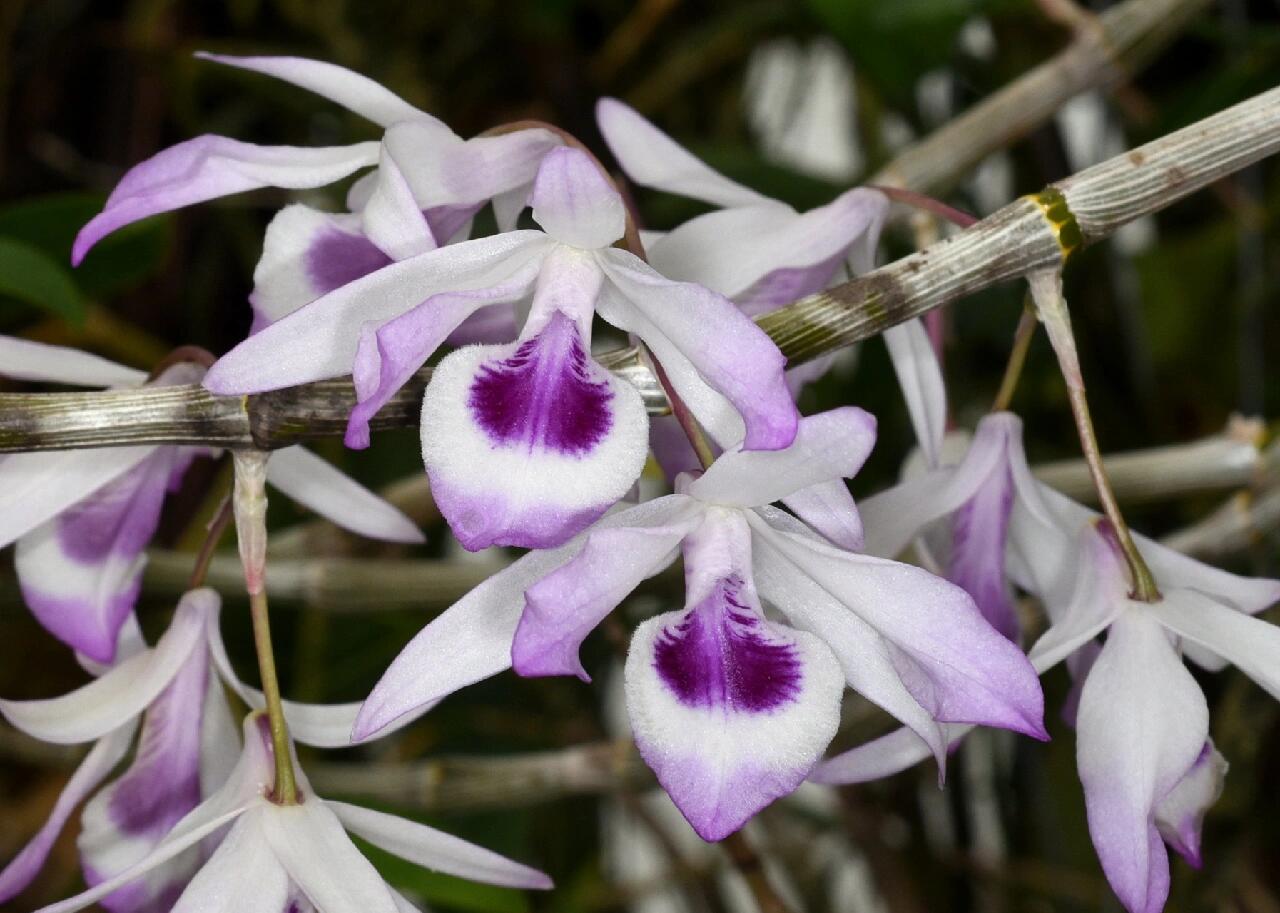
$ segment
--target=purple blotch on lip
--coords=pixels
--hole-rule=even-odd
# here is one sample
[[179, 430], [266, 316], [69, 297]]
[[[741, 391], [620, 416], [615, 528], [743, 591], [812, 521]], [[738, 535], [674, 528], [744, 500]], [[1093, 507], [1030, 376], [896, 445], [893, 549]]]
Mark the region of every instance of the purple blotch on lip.
[[659, 676], [682, 704], [695, 707], [719, 707], [754, 712], [770, 711], [797, 698], [801, 685], [801, 664], [794, 644], [774, 639], [759, 612], [741, 600], [742, 579], [736, 575], [723, 579], [708, 597], [688, 611], [679, 622], [665, 627], [654, 643], [654, 663]]
[[606, 379], [593, 380], [589, 360], [574, 322], [557, 310], [539, 334], [521, 343], [510, 357], [482, 366], [471, 388], [467, 403], [479, 426], [496, 445], [523, 444], [530, 450], [544, 447], [572, 457], [586, 454], [604, 438], [613, 423], [609, 405], [613, 395]]
[[364, 236], [330, 229], [315, 240], [306, 254], [306, 272], [316, 292], [320, 294], [326, 294], [392, 263], [392, 259]]

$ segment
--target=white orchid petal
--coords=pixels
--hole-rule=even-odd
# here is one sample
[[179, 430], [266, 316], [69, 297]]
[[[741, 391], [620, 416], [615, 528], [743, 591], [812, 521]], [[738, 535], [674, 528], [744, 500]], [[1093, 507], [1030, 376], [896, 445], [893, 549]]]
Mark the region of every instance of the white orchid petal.
[[267, 478], [270, 483], [295, 501], [344, 528], [367, 537], [401, 543], [422, 543], [425, 538], [414, 522], [395, 507], [320, 457], [299, 445], [274, 450], [268, 463]]
[[547, 153], [539, 167], [530, 198], [534, 218], [551, 237], [564, 244], [583, 249], [597, 249], [607, 247], [624, 235], [626, 221], [626, 208], [620, 195], [592, 157], [582, 150], [561, 146]]
[[1152, 614], [1170, 630], [1189, 641], [1207, 649], [1231, 662], [1274, 697], [1280, 700], [1280, 627], [1230, 608], [1211, 596], [1192, 590], [1165, 590], [1164, 599], [1151, 605]]
[[265, 74], [308, 90], [384, 127], [399, 121], [418, 119], [436, 120], [429, 115], [410, 105], [381, 85], [358, 73], [328, 62], [288, 56], [235, 56], [198, 52], [195, 57], [229, 66]]
[[850, 406], [831, 410], [800, 419], [794, 442], [786, 449], [767, 451], [737, 451], [724, 453], [697, 479], [688, 486], [688, 494], [705, 502], [738, 507], [754, 507], [773, 502], [820, 483], [854, 477], [875, 444], [876, 419], [860, 408]]
[[644, 580], [662, 571], [676, 559], [682, 539], [700, 523], [704, 507], [692, 498], [677, 494], [658, 499], [643, 511], [635, 510], [633, 514], [644, 519], [611, 528], [587, 530], [583, 548], [569, 561], [530, 586], [525, 592], [525, 606], [510, 649], [515, 672], [523, 676], [576, 675], [586, 681], [591, 680], [579, 661], [579, 648], [587, 635]]
[[132, 469], [157, 450], [154, 445], [102, 449], [20, 453], [0, 457], [0, 528], [0, 548], [8, 545]]
[[[940, 722], [975, 723], [1000, 726], [1044, 739], [1043, 698], [1038, 679], [1020, 649], [991, 629], [965, 591], [917, 567], [843, 551], [816, 540], [776, 530], [759, 519], [753, 521], [759, 544], [770, 548], [872, 626], [893, 647], [892, 660], [907, 690]], [[911, 612], [900, 611], [899, 605], [911, 605]]]
[[0, 335], [0, 376], [21, 380], [91, 387], [140, 386], [147, 378], [146, 372], [124, 366], [90, 353], [67, 347], [53, 345]]
[[212, 856], [193, 877], [170, 913], [243, 913], [247, 911], [286, 912], [292, 887], [287, 873], [276, 857], [264, 834], [261, 819], [272, 813], [269, 808], [254, 808], [241, 817], [222, 839]]
[[131, 743], [137, 725], [131, 721], [101, 738], [84, 758], [61, 791], [47, 820], [16, 856], [0, 872], [0, 903], [5, 903], [26, 888], [38, 874], [62, 829], [78, 807], [98, 786], [125, 756]]
[[607, 144], [630, 178], [640, 184], [727, 207], [772, 203], [768, 198], [719, 174], [703, 163], [627, 105], [615, 99], [605, 98], [597, 102], [596, 115], [598, 124]]
[[946, 432], [947, 398], [940, 365], [931, 340], [921, 320], [915, 319], [885, 330], [884, 339], [907, 406], [917, 440], [929, 467], [934, 470], [940, 467], [942, 442]]
[[207, 801], [191, 813], [163, 840], [158, 844], [153, 852], [134, 866], [82, 893], [60, 902], [42, 908], [36, 913], [73, 913], [91, 905], [183, 852], [244, 813], [248, 805], [244, 804], [228, 809], [219, 808], [217, 814], [209, 813], [213, 806]]
[[264, 809], [261, 819], [262, 830], [273, 853], [298, 888], [319, 911], [347, 911], [363, 913], [397, 913], [395, 903], [386, 884], [370, 862], [356, 849], [328, 804], [313, 796], [301, 804]]
[[596, 311], [610, 324], [640, 337], [651, 349], [678, 393], [719, 445], [727, 449], [741, 443], [745, 449], [777, 450], [790, 446], [794, 440], [799, 416], [784, 377], [785, 360], [768, 336], [726, 298], [695, 284], [672, 282], [629, 253], [615, 248], [597, 252], [594, 256], [607, 277]]
[[1165, 903], [1169, 885], [1168, 858], [1154, 821], [1156, 805], [1186, 774], [1198, 758], [1208, 735], [1208, 711], [1203, 694], [1180, 660], [1156, 618], [1139, 607], [1121, 614], [1111, 626], [1107, 641], [1089, 673], [1081, 695], [1077, 721], [1077, 761], [1084, 792], [1090, 832], [1107, 878], [1125, 906], [1133, 913], [1158, 913]]
[[[576, 555], [585, 541], [585, 535], [580, 535], [559, 548], [532, 551], [480, 584], [421, 630], [390, 665], [365, 702], [353, 731], [353, 741], [364, 741], [399, 718], [474, 682], [490, 677], [510, 667], [512, 643], [525, 603], [525, 590]], [[594, 526], [593, 530], [646, 523], [672, 507], [665, 498], [606, 516]]]
[[94, 681], [60, 698], [24, 701], [0, 701], [0, 711], [14, 726], [43, 741], [64, 744], [84, 742], [99, 738], [140, 714], [173, 679], [202, 642], [206, 615], [216, 609], [217, 595], [210, 589], [190, 591], [180, 601], [169, 628], [153, 649], [125, 660]]
[[543, 873], [456, 837], [419, 823], [369, 809], [330, 800], [327, 804], [347, 830], [387, 852], [423, 867], [478, 882], [519, 888], [548, 889], [553, 886], [551, 880]]
[[448, 355], [436, 368], [423, 400], [421, 428], [422, 451], [434, 498], [462, 546], [471, 550], [497, 545], [541, 548], [557, 546], [589, 525], [626, 494], [641, 473], [647, 455], [648, 419], [637, 388], [598, 365], [588, 354], [589, 341], [579, 323], [558, 309], [544, 326], [513, 344], [463, 348]]
[[378, 178], [372, 194], [360, 213], [365, 236], [390, 258], [400, 260], [434, 249], [449, 239], [435, 237], [400, 168], [384, 146], [377, 171]]
[[719, 840], [741, 827], [757, 810], [798, 788], [836, 732], [844, 683], [840, 665], [820, 637], [766, 620], [752, 578], [753, 554], [750, 529], [740, 510], [709, 510], [701, 526], [685, 539], [686, 609], [664, 613], [639, 625], [632, 639], [625, 668], [627, 707], [638, 750], [679, 809], [704, 840]]

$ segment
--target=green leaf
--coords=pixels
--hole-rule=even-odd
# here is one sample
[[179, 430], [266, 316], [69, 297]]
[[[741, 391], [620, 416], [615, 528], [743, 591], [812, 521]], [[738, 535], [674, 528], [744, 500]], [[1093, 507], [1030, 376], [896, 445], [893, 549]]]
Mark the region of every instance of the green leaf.
[[855, 66], [897, 105], [910, 104], [916, 81], [922, 74], [949, 62], [958, 32], [971, 17], [1019, 5], [1015, 0], [808, 0], [809, 6], [818, 18], [849, 50]]
[[8, 296], [75, 323], [83, 322], [85, 314], [85, 302], [68, 269], [34, 245], [9, 237], [0, 237], [0, 295]]
[[[158, 271], [168, 251], [170, 238], [169, 223], [167, 217], [157, 217], [127, 226], [103, 239], [88, 255], [81, 265], [70, 272], [73, 280], [86, 297], [101, 299], [135, 286]], [[26, 198], [0, 208], [0, 235], [24, 241], [39, 249], [58, 263], [69, 265], [71, 246], [80, 228], [102, 209], [104, 198], [100, 195], [81, 193], [60, 193]]]

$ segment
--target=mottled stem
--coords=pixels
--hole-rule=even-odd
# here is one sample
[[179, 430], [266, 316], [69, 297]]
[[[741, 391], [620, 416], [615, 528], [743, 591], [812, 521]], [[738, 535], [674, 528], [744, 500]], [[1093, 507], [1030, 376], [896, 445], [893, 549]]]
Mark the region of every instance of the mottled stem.
[[[883, 267], [758, 318], [793, 367], [876, 334], [888, 328], [1003, 281], [1061, 265], [1066, 253], [1107, 237], [1122, 225], [1164, 208], [1187, 195], [1280, 149], [1280, 89], [1273, 89], [1204, 120], [1072, 176], [1031, 197], [1023, 197], [955, 235]], [[319, 382], [248, 397], [216, 397], [197, 385], [76, 393], [0, 394], [0, 452], [154, 443], [172, 443], [274, 449], [312, 438], [342, 435], [355, 399], [349, 378]], [[667, 397], [635, 348], [599, 353], [597, 361], [638, 387], [651, 415], [669, 412]], [[421, 370], [372, 420], [374, 430], [416, 425], [429, 368]]]
[[246, 588], [249, 598], [255, 647], [271, 734], [275, 768], [275, 780], [272, 799], [283, 806], [297, 804], [298, 799], [288, 727], [284, 715], [272, 643], [265, 580], [267, 532], [266, 525], [267, 498], [265, 492], [266, 468], [270, 453], [247, 450], [234, 452], [235, 479], [233, 497], [234, 513]]

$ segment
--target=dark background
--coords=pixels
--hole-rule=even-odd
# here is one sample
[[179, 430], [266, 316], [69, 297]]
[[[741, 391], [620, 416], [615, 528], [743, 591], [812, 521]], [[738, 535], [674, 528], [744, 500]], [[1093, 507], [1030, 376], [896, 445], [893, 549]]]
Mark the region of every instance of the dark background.
[[[948, 73], [944, 99], [958, 112], [1060, 49], [1071, 36], [1029, 0], [766, 0], [751, 2], [557, 0], [523, 3], [420, 3], [266, 0], [202, 3], [3, 0], [0, 8], [0, 332], [82, 347], [143, 368], [186, 342], [222, 353], [248, 330], [247, 296], [266, 221], [290, 197], [274, 190], [238, 196], [147, 221], [106, 240], [73, 272], [66, 263], [71, 239], [126, 168], [174, 142], [208, 131], [258, 143], [334, 144], [378, 137], [375, 127], [323, 100], [272, 79], [195, 61], [192, 51], [310, 56], [342, 64], [378, 80], [466, 136], [521, 117], [554, 121], [604, 153], [591, 116], [599, 95], [622, 97], [724, 172], [802, 208], [826, 202], [844, 188], [767, 161], [743, 113], [744, 76], [753, 50], [774, 39], [837, 41], [855, 66], [859, 142], [869, 173], [891, 157], [886, 117], [923, 134], [933, 124], [918, 102], [921, 77]], [[1178, 442], [1219, 431], [1234, 411], [1274, 420], [1279, 403], [1280, 169], [1265, 161], [1157, 216], [1154, 244], [1138, 251], [1102, 243], [1074, 262], [1066, 280], [1104, 451]], [[1049, 745], [998, 743], [999, 770], [988, 782], [1008, 845], [1004, 861], [985, 860], [966, 821], [976, 787], [957, 771], [946, 794], [925, 799], [955, 825], [953, 844], [932, 840], [920, 800], [935, 776], [931, 766], [845, 793], [826, 813], [775, 810], [764, 818], [811, 911], [831, 909], [830, 880], [849, 855], [821, 864], [806, 842], [846, 832], [890, 911], [1116, 909], [1088, 843], [1070, 731], [1055, 721], [1066, 681], [1059, 671], [1046, 679], [1056, 739]], [[1225, 794], [1207, 819], [1203, 874], [1176, 860], [1171, 910], [1280, 911], [1279, 729], [1276, 705], [1233, 670], [1201, 679], [1214, 711], [1214, 738], [1232, 764]], [[1271, 87], [1280, 75], [1280, 4], [1217, 3], [1149, 66], [1101, 102], [1123, 146], [1134, 146]], [[626, 895], [601, 860], [600, 800], [574, 797], [505, 811], [430, 817], [448, 829], [545, 868], [560, 886], [550, 897], [484, 888], [387, 864], [392, 879], [441, 910], [619, 910]], [[351, 757], [411, 758], [442, 752], [493, 754], [551, 748], [603, 737], [601, 694], [616, 648], [597, 634], [585, 653], [597, 685], [500, 677], [452, 699], [396, 741]], [[335, 616], [281, 604], [276, 624], [286, 694], [313, 701], [358, 699], [433, 608]], [[969, 425], [988, 407], [1001, 375], [1022, 293], [1010, 284], [951, 307], [947, 371], [956, 418]], [[875, 342], [805, 397], [806, 410], [855, 401], [880, 417], [882, 438], [855, 491], [870, 491], [893, 478], [912, 438], [882, 345]], [[20, 609], [7, 556], [0, 562], [0, 694], [49, 697], [83, 681], [69, 657]], [[68, 768], [7, 733], [0, 743], [0, 858], [10, 858], [44, 818]], [[1076, 455], [1066, 398], [1045, 342], [1037, 339], [1014, 408], [1025, 416], [1032, 461]], [[1074, 171], [1061, 122], [1051, 122], [1008, 149], [1013, 194], [1033, 191]], [[382, 434], [366, 454], [345, 454], [336, 441], [317, 448], [371, 485], [420, 472], [414, 432]], [[224, 469], [203, 460], [168, 507], [161, 537], [186, 549]], [[78, 884], [73, 842], [66, 834], [37, 885], [8, 908], [24, 911], [68, 893]], [[1161, 534], [1206, 515], [1222, 493], [1139, 506], [1132, 512], [1138, 528]], [[650, 228], [668, 227], [699, 211], [693, 203], [640, 192], [639, 205]], [[223, 621], [237, 664], [254, 679], [243, 606], [233, 601]], [[1236, 571], [1280, 574], [1275, 536], [1236, 558]], [[996, 53], [986, 60], [965, 50], [960, 28], [976, 17], [989, 23]], [[139, 611], [148, 632], [162, 630], [170, 605], [145, 599]], [[884, 730], [885, 719], [859, 712], [846, 741]], [[881, 256], [909, 251], [911, 234], [895, 231]], [[983, 201], [962, 189], [949, 202], [985, 215]], [[277, 497], [272, 521], [287, 525], [301, 516]], [[448, 537], [437, 526], [422, 554], [443, 555]], [[341, 205], [337, 189], [306, 196], [315, 205]]]

